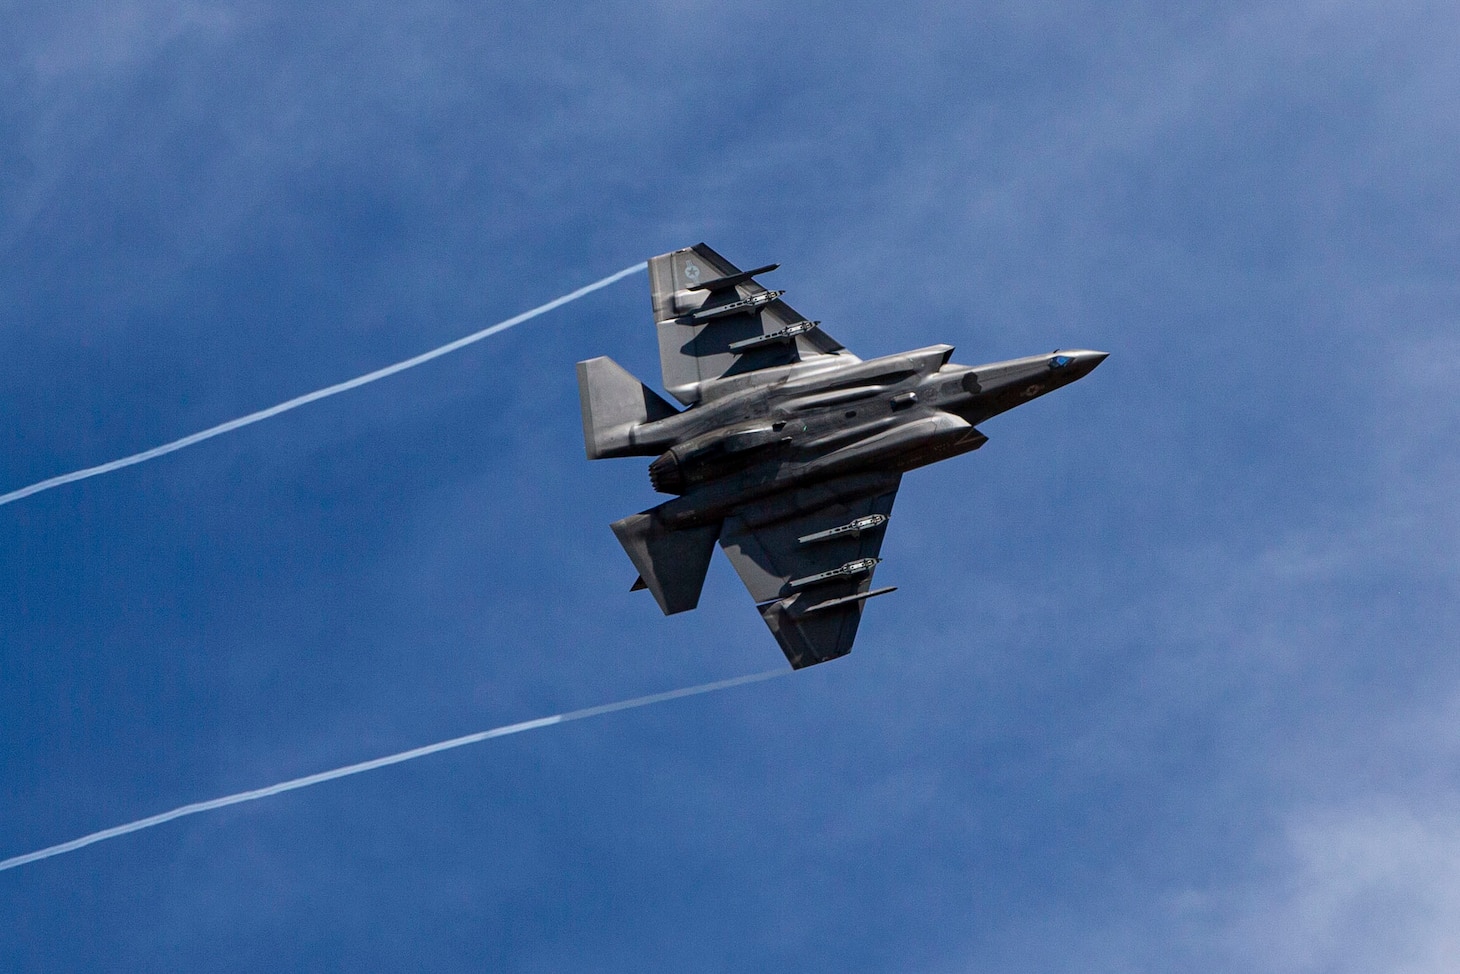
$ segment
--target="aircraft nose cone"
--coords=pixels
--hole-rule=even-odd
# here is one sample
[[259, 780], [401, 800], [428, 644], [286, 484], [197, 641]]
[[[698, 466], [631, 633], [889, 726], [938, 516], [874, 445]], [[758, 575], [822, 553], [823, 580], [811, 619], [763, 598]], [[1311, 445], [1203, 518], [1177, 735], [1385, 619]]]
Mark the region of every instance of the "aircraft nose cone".
[[1108, 356], [1107, 352], [1091, 350], [1080, 350], [1073, 353], [1076, 375], [1080, 377], [1086, 376], [1104, 361]]
[[1062, 351], [1061, 355], [1066, 357], [1075, 378], [1086, 376], [1108, 357], [1109, 353], [1101, 351], [1079, 349]]

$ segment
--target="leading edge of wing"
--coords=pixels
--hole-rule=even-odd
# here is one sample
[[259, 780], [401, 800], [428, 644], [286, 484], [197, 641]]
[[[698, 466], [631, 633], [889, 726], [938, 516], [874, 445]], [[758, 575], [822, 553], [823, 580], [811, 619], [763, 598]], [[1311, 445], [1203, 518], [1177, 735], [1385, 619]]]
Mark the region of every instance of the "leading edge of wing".
[[[835, 482], [822, 486], [826, 499], [809, 507], [797, 504], [798, 514], [766, 521], [764, 506], [751, 505], [727, 517], [719, 541], [793, 668], [800, 668], [843, 656], [851, 650], [867, 599], [893, 591], [889, 588], [874, 589], [872, 585], [883, 537], [901, 477], [890, 473], [869, 484], [865, 478], [839, 485]], [[856, 493], [841, 492], [838, 486], [856, 489]]]
[[665, 389], [686, 406], [701, 399], [701, 386], [724, 377], [792, 364], [821, 355], [845, 355], [849, 361], [858, 361], [839, 342], [780, 299], [781, 291], [770, 291], [753, 279], [754, 272], [766, 273], [775, 264], [746, 273], [703, 243], [651, 258], [648, 263], [652, 302], [659, 342]]

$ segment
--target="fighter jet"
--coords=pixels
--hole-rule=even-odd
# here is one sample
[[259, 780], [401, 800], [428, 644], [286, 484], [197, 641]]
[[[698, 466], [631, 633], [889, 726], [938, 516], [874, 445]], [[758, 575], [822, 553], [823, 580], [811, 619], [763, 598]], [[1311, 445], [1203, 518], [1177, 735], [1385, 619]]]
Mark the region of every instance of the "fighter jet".
[[577, 363], [586, 454], [591, 459], [648, 455], [651, 486], [674, 498], [611, 525], [639, 575], [632, 589], [648, 589], [666, 615], [696, 608], [716, 542], [723, 548], [794, 669], [844, 656], [850, 652], [867, 600], [896, 590], [871, 586], [903, 472], [980, 448], [987, 441], [976, 424], [1084, 377], [1108, 356], [1104, 351], [1066, 350], [973, 367], [951, 364], [952, 345], [937, 345], [863, 361], [753, 278], [777, 269], [775, 263], [743, 272], [703, 243], [650, 259], [648, 266], [665, 389], [685, 408], [678, 409], [606, 356]]

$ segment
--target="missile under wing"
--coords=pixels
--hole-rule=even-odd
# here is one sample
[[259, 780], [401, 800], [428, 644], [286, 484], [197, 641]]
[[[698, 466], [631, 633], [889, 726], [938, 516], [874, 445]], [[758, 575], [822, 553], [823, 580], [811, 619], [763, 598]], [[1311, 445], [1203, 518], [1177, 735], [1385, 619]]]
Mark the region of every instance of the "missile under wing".
[[[867, 598], [895, 591], [892, 587], [872, 588], [886, 521], [891, 511], [900, 477], [894, 476], [859, 495], [812, 507], [804, 513], [761, 525], [753, 504], [725, 518], [719, 541], [793, 667], [798, 668], [841, 656], [850, 652]], [[864, 531], [844, 530], [856, 522], [881, 517], [880, 525]]]
[[740, 376], [829, 354], [853, 363], [858, 360], [819, 328], [808, 328], [809, 321], [780, 299], [784, 291], [770, 291], [752, 279], [752, 275], [776, 270], [777, 264], [744, 273], [703, 243], [693, 247], [652, 258], [648, 265], [665, 388], [685, 406], [698, 402], [707, 392], [706, 386], [728, 376]]

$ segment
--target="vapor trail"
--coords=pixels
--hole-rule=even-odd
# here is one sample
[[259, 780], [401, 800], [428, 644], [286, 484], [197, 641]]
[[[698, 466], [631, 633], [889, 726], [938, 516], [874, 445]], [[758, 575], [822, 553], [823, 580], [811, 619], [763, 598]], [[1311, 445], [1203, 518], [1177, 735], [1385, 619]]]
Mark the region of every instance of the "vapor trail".
[[40, 492], [144, 462], [278, 415], [316, 401], [354, 389], [428, 362], [515, 326], [612, 284], [625, 277], [645, 269], [647, 264], [641, 262], [523, 313], [424, 353], [355, 378], [308, 393], [270, 407], [135, 454], [102, 464], [47, 479], [0, 495], [0, 507]]
[[153, 827], [179, 818], [259, 799], [412, 760], [443, 751], [521, 732], [724, 689], [781, 676], [794, 671], [777, 669], [582, 709], [499, 727], [253, 790], [187, 805], [166, 812], [90, 834], [70, 841], [0, 861], [0, 872], [69, 852], [91, 844]]

